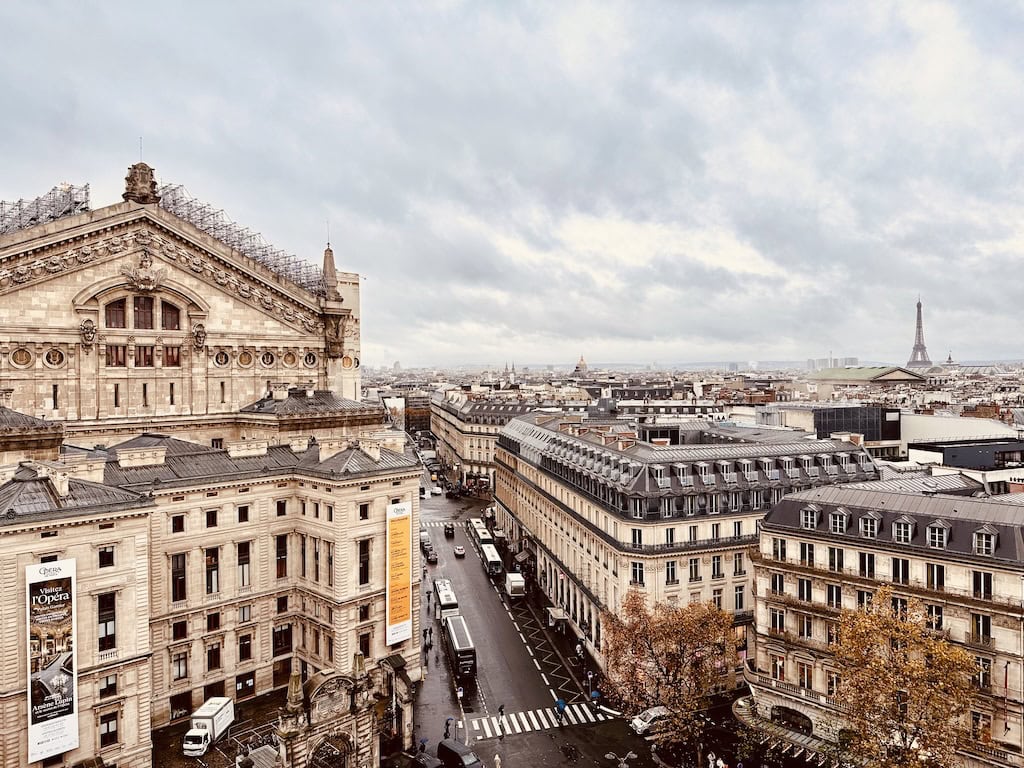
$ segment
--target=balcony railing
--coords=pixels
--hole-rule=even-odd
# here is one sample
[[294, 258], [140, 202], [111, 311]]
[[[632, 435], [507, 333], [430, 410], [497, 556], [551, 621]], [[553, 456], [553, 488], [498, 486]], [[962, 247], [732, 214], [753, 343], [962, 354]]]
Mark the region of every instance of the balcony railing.
[[814, 702], [822, 706], [842, 711], [846, 709], [843, 705], [839, 704], [835, 698], [811, 689], [801, 687], [795, 684], [772, 678], [766, 673], [756, 669], [753, 660], [748, 660], [743, 670], [744, 678], [749, 685], [783, 691], [793, 697]]
[[985, 635], [968, 630], [965, 634], [965, 644], [984, 649], [991, 650], [994, 648], [994, 641], [992, 635]]

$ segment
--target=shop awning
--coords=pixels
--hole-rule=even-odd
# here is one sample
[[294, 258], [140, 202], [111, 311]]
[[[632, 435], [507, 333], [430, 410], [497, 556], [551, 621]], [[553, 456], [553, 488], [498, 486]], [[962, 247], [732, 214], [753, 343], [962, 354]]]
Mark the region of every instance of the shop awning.
[[522, 564], [529, 560], [534, 556], [528, 551], [524, 550], [517, 553], [514, 557], [514, 561], [517, 563]]

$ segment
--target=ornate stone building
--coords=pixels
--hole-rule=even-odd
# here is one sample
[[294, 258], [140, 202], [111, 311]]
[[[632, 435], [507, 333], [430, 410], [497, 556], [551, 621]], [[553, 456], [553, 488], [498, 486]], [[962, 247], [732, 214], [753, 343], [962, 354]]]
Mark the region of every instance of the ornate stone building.
[[0, 603], [0, 646], [17, 650], [0, 671], [0, 768], [26, 765], [29, 646], [40, 647], [25, 624], [27, 570], [49, 560], [74, 560], [77, 575], [75, 640], [79, 746], [37, 765], [153, 765], [153, 730], [183, 722], [207, 697], [225, 695], [239, 702], [286, 687], [290, 698], [277, 723], [286, 766], [374, 766], [383, 750], [412, 745], [412, 689], [421, 678], [418, 615], [410, 608], [406, 640], [388, 639], [390, 567], [409, 573], [409, 606], [420, 584], [419, 552], [409, 541], [388, 540], [388, 514], [407, 509], [412, 531], [418, 527], [420, 465], [379, 404], [360, 403], [359, 277], [337, 272], [329, 246], [321, 270], [280, 252], [174, 186], [157, 186], [152, 169], [140, 162], [129, 170], [123, 202], [92, 211], [81, 188], [56, 188], [49, 198], [0, 209], [0, 583], [12, 598]]
[[337, 272], [330, 247], [325, 251], [322, 271], [268, 247], [257, 234], [242, 229], [173, 186], [157, 189], [152, 169], [140, 162], [129, 170], [123, 202], [93, 210], [82, 210], [0, 233], [0, 385], [14, 389], [11, 408], [36, 417], [66, 421], [69, 438], [107, 435], [115, 425], [137, 434], [142, 426], [199, 440], [236, 439], [242, 435], [231, 415], [264, 396], [272, 382], [305, 383], [355, 401], [360, 395], [359, 275]]

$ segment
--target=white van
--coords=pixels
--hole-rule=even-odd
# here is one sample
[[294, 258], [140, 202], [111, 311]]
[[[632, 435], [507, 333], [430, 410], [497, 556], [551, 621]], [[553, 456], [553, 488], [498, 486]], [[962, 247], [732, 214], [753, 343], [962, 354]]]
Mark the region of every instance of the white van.
[[657, 706], [645, 710], [632, 719], [630, 723], [631, 728], [639, 735], [645, 735], [657, 722], [666, 719], [670, 713], [666, 707], [662, 706]]

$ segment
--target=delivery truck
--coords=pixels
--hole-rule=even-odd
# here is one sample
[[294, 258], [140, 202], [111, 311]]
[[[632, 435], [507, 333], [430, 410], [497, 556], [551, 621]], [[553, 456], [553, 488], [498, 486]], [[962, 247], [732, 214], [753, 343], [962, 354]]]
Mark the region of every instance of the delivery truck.
[[206, 754], [212, 744], [216, 742], [225, 734], [235, 718], [234, 701], [228, 697], [211, 697], [192, 714], [190, 726], [183, 739], [183, 752], [184, 756], [197, 757]]
[[514, 572], [507, 572], [505, 578], [505, 592], [510, 600], [521, 598], [525, 596], [525, 580], [522, 574]]

